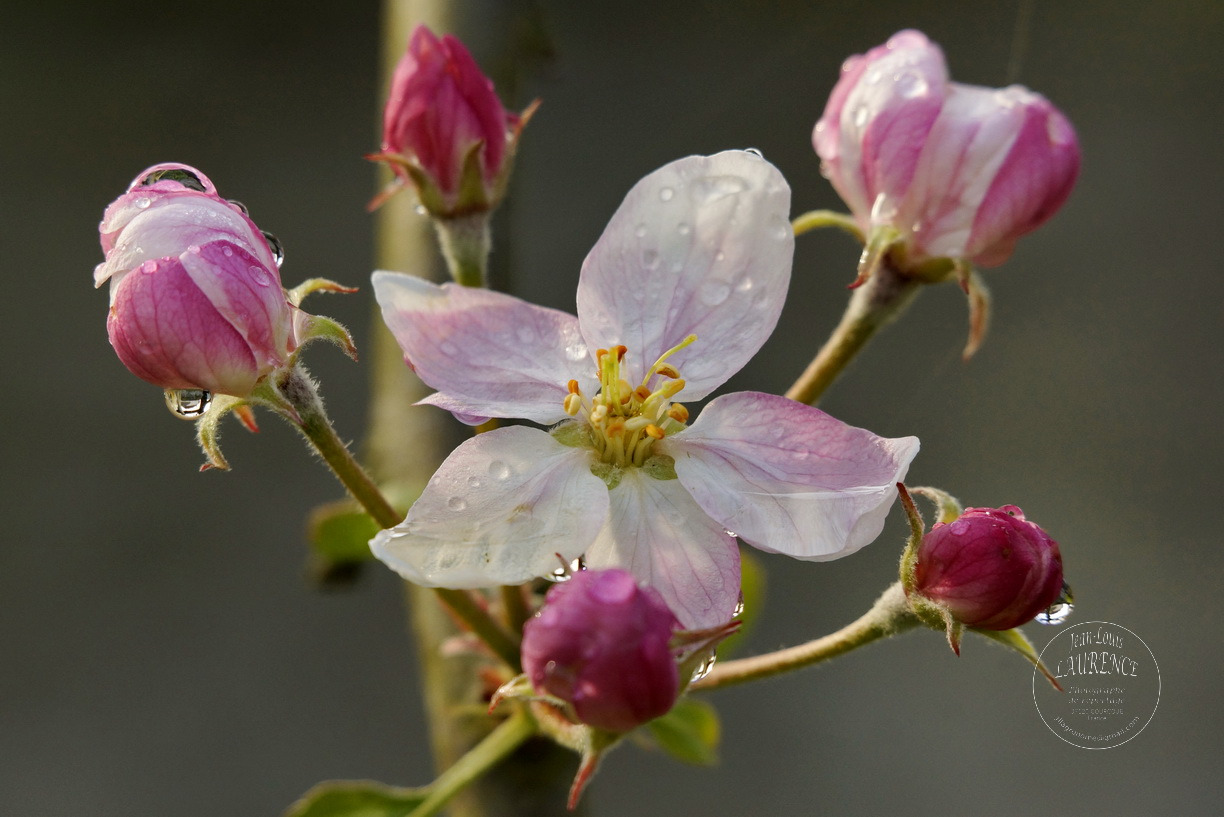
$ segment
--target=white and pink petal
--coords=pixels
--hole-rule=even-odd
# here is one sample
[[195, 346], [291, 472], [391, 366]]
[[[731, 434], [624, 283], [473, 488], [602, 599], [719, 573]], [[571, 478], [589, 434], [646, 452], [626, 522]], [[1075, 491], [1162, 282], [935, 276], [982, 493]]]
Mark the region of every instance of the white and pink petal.
[[374, 291], [384, 318], [416, 374], [439, 393], [429, 400], [465, 419], [497, 417], [526, 419], [545, 424], [567, 419], [563, 406], [569, 380], [576, 379], [583, 390], [591, 393], [596, 383], [594, 365], [573, 315], [537, 306], [505, 294], [453, 284], [437, 285], [415, 276], [380, 271], [373, 274]]
[[616, 567], [630, 571], [638, 581], [655, 589], [687, 629], [715, 626], [730, 620], [739, 601], [740, 585], [739, 551], [733, 537], [699, 508], [678, 480], [657, 480], [634, 468], [626, 469], [620, 482], [610, 492], [610, 507], [607, 524], [585, 554], [586, 565], [592, 569]]
[[658, 450], [674, 458], [678, 479], [706, 514], [756, 548], [807, 560], [830, 560], [854, 552], [877, 538], [896, 495], [896, 483], [903, 479], [919, 445], [916, 437], [889, 439], [839, 421], [817, 409], [776, 395], [744, 392], [722, 396], [709, 403], [691, 427], [659, 443]]
[[582, 334], [591, 348], [628, 347], [627, 380], [636, 384], [658, 357], [694, 333], [698, 340], [669, 359], [686, 380], [685, 399], [701, 399], [741, 368], [759, 349], [775, 327], [789, 285], [794, 243], [789, 217], [790, 188], [778, 170], [754, 152], [728, 151], [708, 157], [694, 156], [675, 161], [646, 176], [633, 187], [582, 265], [577, 301]]
[[590, 450], [563, 446], [544, 431], [518, 425], [481, 434], [461, 444], [439, 468], [402, 523], [378, 534], [370, 543], [374, 555], [407, 579], [423, 586], [463, 588], [518, 584], [549, 573], [559, 566], [558, 556], [569, 562], [583, 553], [601, 530], [608, 515], [608, 491], [605, 483], [590, 472]]

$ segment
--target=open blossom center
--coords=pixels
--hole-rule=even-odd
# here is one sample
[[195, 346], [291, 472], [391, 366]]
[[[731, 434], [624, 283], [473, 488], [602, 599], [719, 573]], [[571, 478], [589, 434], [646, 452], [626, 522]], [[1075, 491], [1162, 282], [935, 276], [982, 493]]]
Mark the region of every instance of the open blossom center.
[[671, 355], [696, 341], [696, 335], [689, 335], [685, 340], [663, 354], [646, 372], [640, 384], [635, 387], [622, 377], [622, 366], [628, 350], [623, 346], [597, 350], [596, 357], [600, 384], [598, 393], [592, 396], [584, 394], [576, 380], [570, 380], [563, 406], [568, 415], [585, 418], [591, 431], [592, 443], [602, 462], [619, 466], [645, 464], [655, 442], [684, 428], [689, 416], [687, 409], [680, 403], [670, 401], [686, 384], [676, 369], [666, 361]]

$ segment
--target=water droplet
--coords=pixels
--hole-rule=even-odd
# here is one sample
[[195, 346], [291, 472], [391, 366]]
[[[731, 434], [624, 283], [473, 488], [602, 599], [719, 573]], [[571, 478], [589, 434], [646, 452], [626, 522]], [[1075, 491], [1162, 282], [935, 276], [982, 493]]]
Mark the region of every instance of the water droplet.
[[732, 618], [740, 617], [744, 613], [745, 605], [743, 593], [741, 592], [738, 596], [737, 602], [732, 613]]
[[282, 266], [284, 260], [285, 254], [282, 243], [274, 235], [266, 231], [261, 231], [268, 244], [273, 256], [275, 263], [278, 268]]
[[481, 488], [483, 484], [483, 480], [479, 477], [474, 475], [468, 477], [467, 482], [470, 487], [475, 488]]
[[146, 273], [152, 273], [156, 272], [158, 266], [156, 261], [152, 259], [148, 259], [141, 264], [141, 270]]
[[561, 566], [542, 577], [551, 583], [562, 583], [570, 580], [574, 573], [587, 569], [583, 557], [579, 557], [571, 562], [567, 565]]
[[864, 76], [864, 82], [868, 85], [873, 85], [878, 84], [883, 77], [882, 71], [874, 69], [867, 72]]
[[716, 660], [716, 654], [712, 651], [695, 669], [690, 682], [695, 682], [706, 676], [714, 667]]
[[466, 509], [467, 505], [466, 501], [462, 497], [454, 496], [448, 499], [447, 504], [449, 509], [456, 512], [460, 512]]
[[167, 389], [164, 394], [166, 404], [173, 414], [181, 419], [194, 420], [200, 418], [208, 411], [212, 401], [212, 394], [206, 390], [196, 389], [181, 390]]
[[853, 113], [853, 127], [860, 128], [864, 127], [867, 121], [869, 114], [868, 110], [866, 106], [861, 106]]
[[699, 293], [701, 301], [710, 306], [717, 306], [726, 301], [730, 294], [730, 288], [724, 283], [716, 281], [709, 281], [702, 285]]
[[677, 227], [677, 232], [682, 235], [688, 236], [691, 232], [691, 226], [685, 222], [681, 222]]
[[648, 231], [646, 226], [643, 224], [638, 224], [635, 230], [635, 237], [642, 238], [646, 236]]
[[498, 460], [493, 460], [488, 467], [488, 473], [493, 479], [501, 481], [507, 479], [511, 473], [510, 467], [505, 463]]
[[723, 251], [719, 251], [715, 256], [714, 261], [717, 262], [721, 262], [725, 260], [726, 256]]
[[223, 248], [223, 254], [227, 257], [233, 257], [233, 251], [231, 247], [227, 246]]
[[754, 286], [754, 282], [751, 277], [745, 276], [735, 286], [735, 292], [749, 292]]
[[419, 204], [414, 207], [414, 211], [417, 215], [421, 216], [425, 216], [429, 213], [424, 206]]
[[752, 147], [744, 149], [744, 152], [755, 156], [759, 158], [764, 158], [762, 153], [759, 149]]
[[249, 272], [254, 283], [259, 286], [264, 287], [270, 286], [270, 283], [267, 271], [261, 266], [256, 264], [249, 267]]
[[659, 265], [659, 255], [657, 251], [653, 249], [648, 249], [642, 252], [642, 265], [648, 270], [656, 269]]
[[245, 215], [249, 215], [249, 210], [245, 204], [238, 200], [235, 199], [231, 199], [227, 201], [231, 205], [237, 208], [241, 213]]
[[202, 252], [200, 246], [195, 244], [190, 244], [187, 249], [188, 252], [194, 255], [198, 255]]
[[200, 178], [186, 169], [180, 168], [164, 168], [150, 173], [137, 182], [133, 187], [147, 186], [163, 180], [169, 180], [176, 181], [186, 188], [200, 192], [206, 192], [206, 187]]
[[[729, 529], [724, 529], [724, 533], [728, 536], [735, 538], [738, 538], [738, 534], [736, 532]], [[742, 595], [741, 597], [741, 604], [742, 602]]]
[[1036, 616], [1034, 620], [1038, 623], [1046, 625], [1058, 625], [1066, 622], [1074, 609], [1074, 597], [1070, 586], [1064, 581], [1062, 589], [1058, 598], [1054, 603]]
[[675, 193], [674, 189], [670, 187], [665, 187], [660, 190], [659, 195], [660, 199], [665, 202], [671, 201], [674, 197]]
[[907, 70], [893, 77], [895, 91], [903, 98], [910, 99], [925, 95], [930, 87], [924, 77], [915, 70]]
[[139, 209], [147, 209], [151, 204], [151, 199], [147, 197], [141, 197], [135, 200], [134, 205]]

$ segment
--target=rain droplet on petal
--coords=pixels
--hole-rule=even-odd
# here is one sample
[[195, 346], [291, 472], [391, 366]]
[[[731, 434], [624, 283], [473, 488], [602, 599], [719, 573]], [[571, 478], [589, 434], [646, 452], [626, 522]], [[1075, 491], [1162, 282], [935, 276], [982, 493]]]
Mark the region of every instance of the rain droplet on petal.
[[1070, 586], [1064, 581], [1062, 589], [1058, 598], [1054, 603], [1036, 616], [1034, 620], [1038, 623], [1046, 625], [1058, 625], [1066, 622], [1074, 609], [1074, 597]]
[[864, 127], [867, 121], [869, 114], [868, 110], [866, 106], [861, 106], [853, 113], [853, 123], [856, 128], [860, 128]]
[[147, 209], [151, 204], [151, 199], [143, 196], [135, 200], [134, 205], [139, 209]]
[[699, 680], [709, 674], [716, 662], [716, 654], [713, 652], [699, 664], [694, 671], [691, 679], [691, 683]]
[[716, 281], [709, 281], [701, 286], [699, 293], [700, 298], [702, 302], [709, 306], [717, 306], [726, 301], [730, 294], [730, 287], [724, 283]]
[[152, 273], [156, 272], [158, 266], [156, 260], [148, 259], [141, 264], [142, 271], [146, 273]]
[[738, 596], [736, 605], [732, 613], [732, 618], [738, 618], [744, 613], [745, 605], [743, 593], [741, 592]]
[[488, 473], [493, 479], [501, 481], [507, 479], [511, 473], [511, 469], [506, 463], [499, 460], [493, 460], [488, 467]]
[[660, 190], [659, 195], [660, 199], [665, 202], [671, 201], [674, 197], [675, 193], [674, 189], [670, 187], [665, 187]]
[[193, 389], [183, 390], [169, 389], [164, 392], [166, 404], [173, 414], [181, 419], [196, 420], [203, 416], [208, 410], [212, 401], [212, 396], [210, 392], [202, 389]]
[[448, 508], [453, 511], [458, 512], [465, 510], [467, 506], [466, 502], [462, 497], [454, 496], [448, 499], [447, 504]]
[[200, 192], [206, 192], [205, 186], [198, 176], [182, 168], [164, 168], [152, 172], [139, 180], [133, 187], [148, 186], [162, 180], [168, 180], [177, 181], [186, 188]]
[[759, 158], [764, 158], [762, 153], [759, 149], [752, 147], [744, 148], [744, 152], [755, 156]]
[[646, 226], [643, 224], [638, 224], [635, 230], [635, 237], [642, 238], [646, 236], [648, 231]]
[[241, 213], [245, 215], [249, 215], [249, 209], [240, 201], [235, 199], [231, 199], [227, 201], [231, 205], [237, 208]]
[[893, 80], [896, 91], [902, 98], [911, 99], [924, 95], [928, 90], [928, 84], [921, 74], [913, 70], [907, 70], [898, 75], [894, 76]]
[[691, 232], [691, 226], [685, 222], [681, 222], [677, 227], [677, 232], [682, 235], [688, 236]]
[[275, 264], [278, 268], [282, 266], [285, 255], [283, 246], [279, 240], [272, 234], [266, 231], [261, 232], [268, 244], [273, 256]]
[[642, 263], [645, 268], [649, 270], [652, 270], [657, 268], [659, 264], [659, 255], [657, 251], [653, 249], [648, 249], [642, 252]]

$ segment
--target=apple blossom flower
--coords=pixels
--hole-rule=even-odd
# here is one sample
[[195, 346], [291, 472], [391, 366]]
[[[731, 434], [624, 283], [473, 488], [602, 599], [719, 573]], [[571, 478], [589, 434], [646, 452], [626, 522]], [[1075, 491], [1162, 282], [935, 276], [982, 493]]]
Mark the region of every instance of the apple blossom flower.
[[423, 206], [435, 216], [454, 217], [469, 212], [493, 209], [502, 196], [523, 118], [504, 109], [489, 78], [484, 75], [464, 45], [450, 34], [439, 39], [423, 24], [413, 30], [407, 50], [395, 69], [385, 109], [381, 153], [369, 158], [387, 161], [401, 183], [410, 182], [416, 186]]
[[670, 642], [679, 623], [658, 594], [649, 588], [640, 588], [631, 574], [622, 570], [577, 570], [569, 580], [551, 587], [541, 610], [523, 628], [522, 665], [535, 690], [569, 703], [582, 723], [612, 732], [626, 732], [669, 711], [680, 692], [677, 664]]
[[474, 424], [490, 417], [519, 417], [554, 428], [504, 427], [466, 440], [442, 464], [402, 523], [371, 540], [374, 554], [411, 581], [430, 586], [467, 587], [514, 584], [552, 572], [558, 554], [567, 561], [583, 554], [590, 569], [621, 567], [658, 592], [687, 629], [727, 622], [740, 593], [737, 537], [759, 548], [813, 561], [837, 558], [867, 545], [879, 534], [900, 480], [918, 449], [917, 438], [885, 439], [783, 397], [749, 391], [714, 398], [690, 425], [688, 408], [672, 398], [701, 401], [744, 365], [766, 341], [777, 321], [789, 284], [794, 238], [788, 219], [790, 190], [778, 170], [751, 151], [729, 151], [709, 157], [686, 157], [649, 174], [633, 188], [584, 262], [577, 294], [577, 317], [501, 294], [386, 272], [374, 273], [375, 294], [410, 367], [437, 392], [424, 400]]
[[918, 548], [912, 591], [947, 610], [955, 620], [966, 626], [989, 630], [1008, 630], [1027, 622], [1058, 601], [1064, 585], [1062, 562], [1058, 545], [1042, 528], [1027, 520], [1019, 508], [1011, 505], [998, 508], [969, 508], [953, 522], [936, 524], [923, 538]]
[[196, 169], [180, 164], [161, 164], [142, 172], [124, 194], [107, 208], [99, 230], [106, 260], [95, 269], [95, 285], [110, 282], [110, 308], [107, 322], [108, 336], [121, 361], [134, 374], [167, 390], [200, 390], [237, 396], [248, 396], [260, 378], [286, 362], [297, 345], [294, 329], [295, 309], [288, 301], [279, 277], [280, 246], [257, 228], [241, 205], [221, 199], [211, 181]]
[[881, 231], [891, 231], [889, 243], [902, 249], [901, 263], [912, 267], [932, 259], [963, 259], [983, 268], [999, 265], [1011, 255], [1016, 239], [1043, 224], [1066, 201], [1076, 178], [1081, 158], [1075, 132], [1066, 118], [1042, 96], [1018, 85], [995, 89], [950, 82], [942, 51], [920, 32], [907, 29], [893, 36], [886, 44], [848, 59], [812, 137], [825, 173], [848, 206], [870, 244]]

